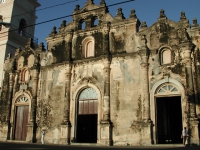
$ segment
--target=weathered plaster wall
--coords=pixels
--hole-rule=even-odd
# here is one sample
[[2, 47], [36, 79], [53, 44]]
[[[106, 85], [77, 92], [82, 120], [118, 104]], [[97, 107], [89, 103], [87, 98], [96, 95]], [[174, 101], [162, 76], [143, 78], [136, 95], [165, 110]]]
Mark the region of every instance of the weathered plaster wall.
[[[93, 88], [97, 93], [98, 95], [98, 133], [100, 132], [100, 122], [102, 119], [102, 115], [103, 105], [102, 96], [104, 92], [103, 73], [103, 66], [101, 63], [95, 62], [86, 62], [82, 64], [77, 63], [77, 64], [73, 66], [72, 72], [71, 85], [71, 91], [70, 98], [71, 96], [70, 103], [70, 121], [72, 126], [71, 131], [71, 139], [74, 143], [74, 140], [76, 136], [76, 133], [75, 135], [77, 125], [76, 122], [77, 115], [77, 111], [78, 97], [82, 90], [89, 87]], [[99, 139], [100, 134], [98, 134], [98, 141]]]
[[38, 120], [37, 120], [39, 127], [37, 131], [37, 139], [39, 140], [41, 135], [41, 131], [42, 129], [46, 129], [45, 140], [49, 143], [53, 143], [57, 144], [59, 143], [60, 133], [60, 126], [63, 118], [64, 106], [65, 86], [64, 82], [65, 76], [65, 71], [63, 66], [58, 67], [54, 66], [54, 67], [45, 68], [40, 71], [42, 72], [40, 81], [41, 85], [40, 90], [40, 95], [38, 103], [38, 111], [37, 116]]
[[133, 123], [140, 121], [142, 116], [141, 112], [141, 80], [140, 75], [141, 77], [140, 69], [139, 60], [137, 57], [131, 56], [126, 56], [128, 57], [120, 58], [113, 58], [111, 68], [111, 120], [113, 123], [113, 137], [114, 145], [139, 145], [140, 139], [140, 128], [134, 128], [136, 127]]

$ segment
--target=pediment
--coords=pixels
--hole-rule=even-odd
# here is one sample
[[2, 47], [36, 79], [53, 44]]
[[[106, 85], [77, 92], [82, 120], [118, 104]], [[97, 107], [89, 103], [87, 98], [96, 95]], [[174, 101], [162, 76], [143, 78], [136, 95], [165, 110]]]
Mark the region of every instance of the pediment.
[[182, 40], [183, 42], [184, 38], [187, 38], [187, 30], [185, 30], [185, 24], [184, 24], [180, 22], [175, 22], [171, 20], [166, 19], [160, 20], [159, 20], [151, 26], [150, 27], [140, 31], [139, 34], [140, 35], [146, 35], [146, 36], [148, 43], [148, 47], [151, 49], [157, 49], [163, 45], [167, 45], [172, 46], [179, 45]]
[[92, 5], [88, 5], [84, 6], [80, 11], [79, 9], [79, 13], [82, 13], [90, 11], [96, 9], [100, 8], [100, 7], [94, 4], [90, 4]]
[[26, 57], [32, 54], [34, 55], [35, 54], [35, 50], [31, 48], [29, 49], [26, 48], [24, 49], [17, 55], [16, 56], [16, 57], [25, 56]]
[[101, 14], [106, 14], [107, 10], [107, 9], [106, 5], [96, 5], [92, 2], [87, 2], [84, 7], [80, 9], [79, 7], [81, 6], [77, 5], [76, 6], [76, 7], [73, 13], [74, 14], [76, 14], [72, 17], [75, 18], [87, 18], [87, 16], [95, 15], [99, 16], [100, 14], [103, 15]]
[[110, 13], [106, 13], [106, 15], [104, 17], [103, 21], [106, 22], [110, 22], [114, 21], [114, 19]]
[[98, 11], [101, 7], [102, 9], [102, 6], [100, 6], [93, 4], [86, 4], [83, 8], [79, 9], [79, 7], [75, 9], [74, 14], [78, 14], [83, 13], [91, 12], [92, 10], [97, 11], [98, 8]]

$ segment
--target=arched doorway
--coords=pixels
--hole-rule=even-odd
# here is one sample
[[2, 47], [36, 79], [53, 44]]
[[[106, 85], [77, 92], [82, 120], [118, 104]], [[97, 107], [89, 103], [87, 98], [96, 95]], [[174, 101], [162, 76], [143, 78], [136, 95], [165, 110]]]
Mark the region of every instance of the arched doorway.
[[182, 121], [182, 110], [181, 93], [178, 88], [174, 84], [170, 83], [165, 83], [161, 85], [160, 85], [155, 92], [155, 113], [156, 133], [156, 143], [159, 144], [175, 144], [182, 143], [181, 135], [183, 122]]
[[25, 142], [27, 135], [27, 128], [29, 112], [29, 99], [27, 97], [23, 96], [22, 96], [18, 99], [17, 100], [15, 104], [15, 114], [14, 121], [15, 119], [14, 124], [14, 139], [17, 140], [24, 140]]
[[96, 143], [97, 141], [97, 130], [98, 104], [98, 96], [96, 92], [93, 88], [87, 88], [83, 90], [80, 92], [77, 103], [77, 123], [76, 136], [77, 142], [84, 143]]

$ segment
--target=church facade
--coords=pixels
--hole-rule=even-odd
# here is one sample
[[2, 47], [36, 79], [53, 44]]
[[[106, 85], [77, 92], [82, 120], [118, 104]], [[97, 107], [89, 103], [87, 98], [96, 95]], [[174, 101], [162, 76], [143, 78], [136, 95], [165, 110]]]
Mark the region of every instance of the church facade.
[[67, 24], [64, 20], [58, 30], [54, 26], [47, 40], [48, 46], [46, 51], [42, 43], [34, 50], [31, 38], [23, 50], [17, 49], [14, 56], [5, 61], [5, 72], [2, 90], [1, 100], [0, 129], [0, 140], [20, 140], [28, 142], [41, 142], [42, 132], [45, 132], [44, 139], [45, 143], [65, 144], [82, 143], [96, 143], [102, 145], [134, 145], [178, 144], [182, 143], [181, 134], [183, 127], [188, 127], [190, 136], [187, 144], [192, 144], [199, 145], [200, 93], [200, 28], [195, 18], [192, 25], [189, 24], [184, 12], [181, 12], [180, 21], [176, 22], [168, 19], [162, 9], [160, 12], [158, 21], [148, 28], [145, 22], [140, 22], [136, 15], [134, 9], [126, 20], [120, 7], [115, 17], [111, 16], [104, 0], [101, 1], [100, 5], [95, 5], [92, 0], [88, 0], [82, 9], [78, 4], [73, 13], [73, 21]]

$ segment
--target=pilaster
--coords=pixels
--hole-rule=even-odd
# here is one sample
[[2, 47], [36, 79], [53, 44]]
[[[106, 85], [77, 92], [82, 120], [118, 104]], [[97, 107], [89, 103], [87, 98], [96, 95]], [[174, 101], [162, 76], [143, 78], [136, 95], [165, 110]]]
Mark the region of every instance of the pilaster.
[[[38, 79], [39, 77], [39, 68], [38, 63], [39, 63], [36, 59], [34, 66], [31, 71], [32, 77], [32, 97], [31, 104], [30, 119], [27, 126], [27, 134], [26, 141], [31, 143], [35, 141], [36, 139], [35, 135], [34, 132], [35, 134], [36, 124], [36, 116], [37, 96]], [[38, 59], [37, 57], [40, 57], [38, 56], [35, 58]]]
[[105, 145], [109, 146], [112, 145], [112, 124], [110, 118], [110, 62], [111, 64], [109, 56], [107, 57], [106, 55], [106, 58], [103, 58], [104, 70], [104, 88], [103, 105], [103, 117], [100, 123], [100, 143], [101, 145]]
[[61, 144], [70, 144], [70, 135], [71, 125], [69, 116], [70, 114], [69, 115], [70, 109], [70, 89], [71, 73], [71, 64], [69, 63], [70, 64], [66, 64], [65, 82], [65, 96], [64, 105], [63, 120], [61, 126], [61, 134], [60, 138]]
[[[189, 135], [188, 144], [191, 145], [199, 145], [199, 139], [198, 134], [199, 136], [198, 125], [199, 123], [196, 114], [196, 110], [194, 86], [193, 76], [192, 65], [192, 60], [191, 56], [193, 45], [189, 39], [184, 39], [184, 41], [182, 41], [181, 45], [183, 56], [183, 61], [185, 65], [186, 79], [187, 88], [186, 91], [186, 95], [188, 98], [187, 102], [188, 104], [188, 116], [187, 114], [188, 119], [187, 123], [189, 131]], [[186, 30], [184, 30], [185, 32], [186, 35]]]
[[108, 22], [103, 29], [103, 55], [108, 55], [109, 53], [109, 35], [111, 23], [109, 22]]
[[148, 73], [149, 65], [148, 61], [149, 57], [149, 52], [148, 48], [146, 44], [147, 44], [147, 41], [144, 34], [141, 38], [141, 46], [139, 51], [138, 52], [139, 55], [141, 59], [141, 70], [142, 86], [143, 84], [142, 88], [143, 92], [142, 91], [143, 95], [142, 93], [143, 101], [143, 120], [149, 120], [150, 118], [150, 104], [149, 87], [149, 82]]
[[6, 125], [8, 129], [7, 134], [7, 140], [10, 140], [11, 136], [10, 138], [11, 127], [10, 120], [11, 110], [12, 98], [13, 92], [14, 78], [14, 74], [15, 73], [11, 72], [9, 74], [9, 94], [7, 104], [6, 108], [7, 107], [7, 109], [6, 109], [8, 114], [7, 117], [7, 121], [6, 119], [7, 125], [5, 124]]
[[141, 46], [139, 51], [138, 52], [139, 55], [141, 59], [141, 72], [142, 88], [142, 108], [142, 119], [143, 119], [141, 123], [142, 129], [141, 133], [142, 139], [140, 144], [143, 145], [151, 145], [152, 141], [151, 140], [151, 132], [152, 134], [151, 125], [152, 125], [150, 117], [150, 103], [149, 86], [149, 82], [148, 73], [149, 65], [148, 61], [150, 52], [149, 51], [147, 45], [147, 41], [145, 35], [144, 35], [142, 36], [141, 37]]

